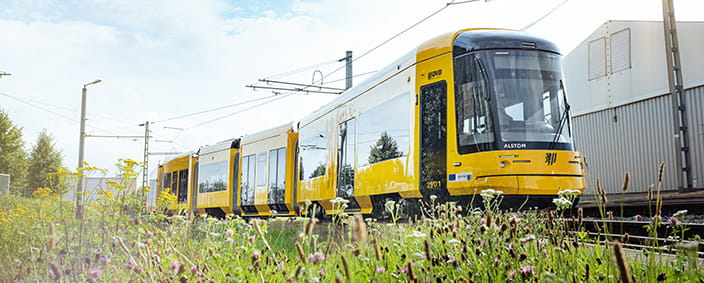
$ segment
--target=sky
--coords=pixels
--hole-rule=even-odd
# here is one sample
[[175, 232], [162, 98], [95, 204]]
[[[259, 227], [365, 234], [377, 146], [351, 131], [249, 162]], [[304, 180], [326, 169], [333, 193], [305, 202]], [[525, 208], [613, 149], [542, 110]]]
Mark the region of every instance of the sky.
[[[366, 74], [382, 68], [426, 40], [461, 28], [492, 27], [522, 29], [555, 42], [566, 55], [607, 20], [662, 20], [661, 0], [497, 0], [476, 2], [443, 0], [195, 0], [100, 0], [88, 1], [66, 0], [0, 0], [0, 73], [11, 73], [0, 77], [0, 107], [23, 132], [28, 151], [44, 128], [52, 135], [68, 169], [77, 166], [82, 86], [99, 79], [103, 82], [87, 87], [87, 134], [101, 137], [86, 137], [85, 158], [91, 165], [112, 170], [119, 157], [143, 161], [144, 139], [125, 137], [146, 135], [142, 123], [150, 121], [149, 151], [153, 153], [193, 151], [202, 146], [253, 133], [297, 120], [335, 98], [333, 94], [301, 94], [250, 89], [247, 85], [267, 85], [257, 80], [264, 78], [306, 84], [323, 77], [324, 86], [344, 88], [344, 64], [337, 61], [353, 50], [355, 83], [364, 79]], [[700, 0], [674, 0], [677, 20], [704, 21], [704, 2]], [[157, 165], [170, 156], [154, 154], [149, 157], [149, 177], [154, 179]], [[440, 9], [438, 13], [382, 46], [375, 47]]]

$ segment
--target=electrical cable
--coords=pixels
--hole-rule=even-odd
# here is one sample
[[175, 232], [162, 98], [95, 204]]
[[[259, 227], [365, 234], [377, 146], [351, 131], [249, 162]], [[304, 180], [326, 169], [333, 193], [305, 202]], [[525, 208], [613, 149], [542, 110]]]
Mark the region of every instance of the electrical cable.
[[25, 101], [27, 99], [17, 97], [1, 92], [0, 91], [0, 95], [3, 95], [7, 97], [28, 105], [39, 109], [58, 116], [71, 121], [75, 122], [79, 122], [79, 121], [73, 118], [64, 115], [45, 108], [41, 106]]
[[261, 100], [266, 99], [277, 96], [275, 95], [271, 95], [265, 97], [257, 98], [252, 100], [241, 102], [236, 103], [211, 109], [206, 110], [174, 117], [161, 120], [153, 122], [150, 122], [153, 124], [183, 118], [193, 116], [206, 113], [223, 109], [236, 106], [243, 105], [248, 103], [255, 102]]
[[338, 60], [332, 60], [328, 61], [304, 67], [290, 71], [275, 75], [264, 78], [267, 79], [273, 79], [287, 76], [305, 71], [310, 69], [315, 68], [322, 66], [327, 65], [338, 62]]
[[557, 10], [567, 2], [570, 0], [565, 0], [556, 6], [550, 11], [541, 17], [536, 20], [532, 22], [519, 30], [524, 31], [533, 26], [547, 17]]
[[[427, 16], [426, 17], [410, 26], [398, 33], [386, 40], [357, 57], [352, 59], [352, 63], [362, 58], [377, 49], [391, 41], [406, 32], [422, 23], [441, 12], [451, 5], [455, 5], [479, 1], [480, 0], [471, 0], [459, 2], [455, 3], [455, 0], [451, 1], [453, 2], [446, 3], [446, 5]], [[343, 65], [320, 79], [322, 80], [346, 67]]]
[[275, 98], [253, 106], [249, 108], [240, 110], [214, 119], [209, 120], [205, 122], [201, 123], [195, 125], [184, 129], [184, 130], [188, 130], [197, 127], [222, 119], [229, 117], [233, 115], [241, 113], [252, 109], [272, 102], [293, 95], [293, 93], [288, 93], [290, 94], [281, 95]]

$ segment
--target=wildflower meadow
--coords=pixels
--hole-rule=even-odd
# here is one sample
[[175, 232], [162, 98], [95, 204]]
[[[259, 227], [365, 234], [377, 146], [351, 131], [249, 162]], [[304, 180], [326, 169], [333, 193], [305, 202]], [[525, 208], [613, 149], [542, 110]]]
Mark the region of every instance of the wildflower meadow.
[[[666, 280], [670, 282], [690, 282], [703, 280], [704, 276], [695, 256], [685, 251], [673, 257], [661, 255], [655, 248], [630, 252], [624, 251], [618, 242], [605, 236], [588, 237], [579, 221], [565, 221], [582, 216], [569, 209], [578, 192], [563, 192], [555, 202], [559, 209], [552, 211], [499, 211], [497, 207], [502, 198], [501, 191], [482, 191], [483, 208], [462, 207], [452, 203], [438, 203], [436, 197], [426, 204], [423, 215], [407, 219], [399, 216], [399, 204], [390, 201], [384, 206], [391, 218], [383, 222], [357, 215], [337, 215], [326, 221], [303, 217], [291, 218], [249, 219], [233, 218], [217, 219], [202, 215], [194, 215], [183, 210], [170, 216], [165, 211], [174, 206], [175, 197], [166, 191], [161, 193], [154, 212], [146, 212], [142, 201], [146, 188], [134, 191], [126, 190], [125, 182], [138, 170], [139, 163], [123, 159], [118, 165], [125, 179], [110, 183], [108, 188], [99, 191], [97, 201], [86, 204], [83, 219], [76, 219], [74, 203], [63, 198], [62, 193], [49, 188], [38, 188], [30, 199], [5, 194], [0, 199], [0, 274], [1, 282], [130, 282], [406, 282], [654, 282]], [[56, 172], [66, 180], [101, 171], [97, 168], [84, 167], [76, 172]], [[337, 200], [335, 205], [346, 206], [345, 200]]]

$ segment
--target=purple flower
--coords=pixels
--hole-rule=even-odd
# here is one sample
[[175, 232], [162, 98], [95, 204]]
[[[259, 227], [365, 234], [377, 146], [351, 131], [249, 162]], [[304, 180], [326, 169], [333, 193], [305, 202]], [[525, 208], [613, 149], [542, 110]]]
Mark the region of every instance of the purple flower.
[[386, 270], [386, 268], [382, 266], [377, 266], [376, 268], [376, 272], [379, 273], [384, 273]]
[[190, 273], [196, 274], [198, 273], [198, 269], [197, 266], [192, 266], [190, 270], [192, 272]]
[[235, 241], [231, 238], [227, 238], [226, 241], [227, 243], [231, 243]]
[[308, 257], [308, 260], [313, 263], [316, 263], [321, 262], [325, 260], [325, 255], [321, 252], [316, 252], [312, 254], [311, 253]]
[[450, 255], [448, 255], [447, 258], [448, 258], [446, 262], [449, 263], [453, 264], [454, 263], [456, 262], [456, 258], [454, 256]]
[[101, 255], [99, 258], [100, 262], [102, 262], [104, 264], [109, 264], [111, 261], [112, 260], [108, 257], [104, 255]]
[[103, 273], [104, 272], [100, 269], [96, 269], [91, 269], [90, 272], [90, 277], [95, 278], [100, 277]]
[[675, 227], [680, 225], [682, 223], [675, 217], [673, 216], [669, 218], [669, 222], [672, 226], [676, 226]]
[[508, 280], [512, 280], [510, 281], [514, 280], [514, 278], [517, 272], [515, 270], [511, 270], [509, 273]]
[[408, 273], [408, 268], [409, 267], [405, 266], [401, 269], [401, 272], [405, 274]]
[[234, 231], [230, 229], [226, 230], [226, 235], [229, 236], [230, 236], [234, 235]]
[[286, 264], [282, 261], [277, 264], [279, 269], [282, 270], [284, 270], [284, 264]]
[[178, 269], [180, 266], [179, 260], [175, 259], [170, 262], [169, 267], [174, 270], [178, 270]]
[[530, 265], [519, 268], [521, 269], [521, 273], [524, 278], [529, 278], [533, 276], [534, 270], [534, 266]]
[[486, 223], [486, 219], [485, 218], [481, 218], [480, 220], [480, 224], [485, 224]]

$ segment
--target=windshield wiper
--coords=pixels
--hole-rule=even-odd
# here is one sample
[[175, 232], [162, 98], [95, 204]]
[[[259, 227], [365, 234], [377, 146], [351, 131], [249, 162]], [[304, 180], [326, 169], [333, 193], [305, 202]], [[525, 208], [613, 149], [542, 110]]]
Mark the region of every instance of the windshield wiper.
[[560, 80], [560, 89], [562, 90], [564, 103], [565, 103], [565, 108], [560, 118], [558, 126], [554, 133], [554, 137], [552, 141], [549, 145], [548, 149], [552, 150], [559, 140], [560, 139], [562, 130], [566, 123], [568, 127], [568, 135], [571, 136], [571, 130], [569, 118], [570, 105], [568, 104], [566, 94], [562, 80]]

